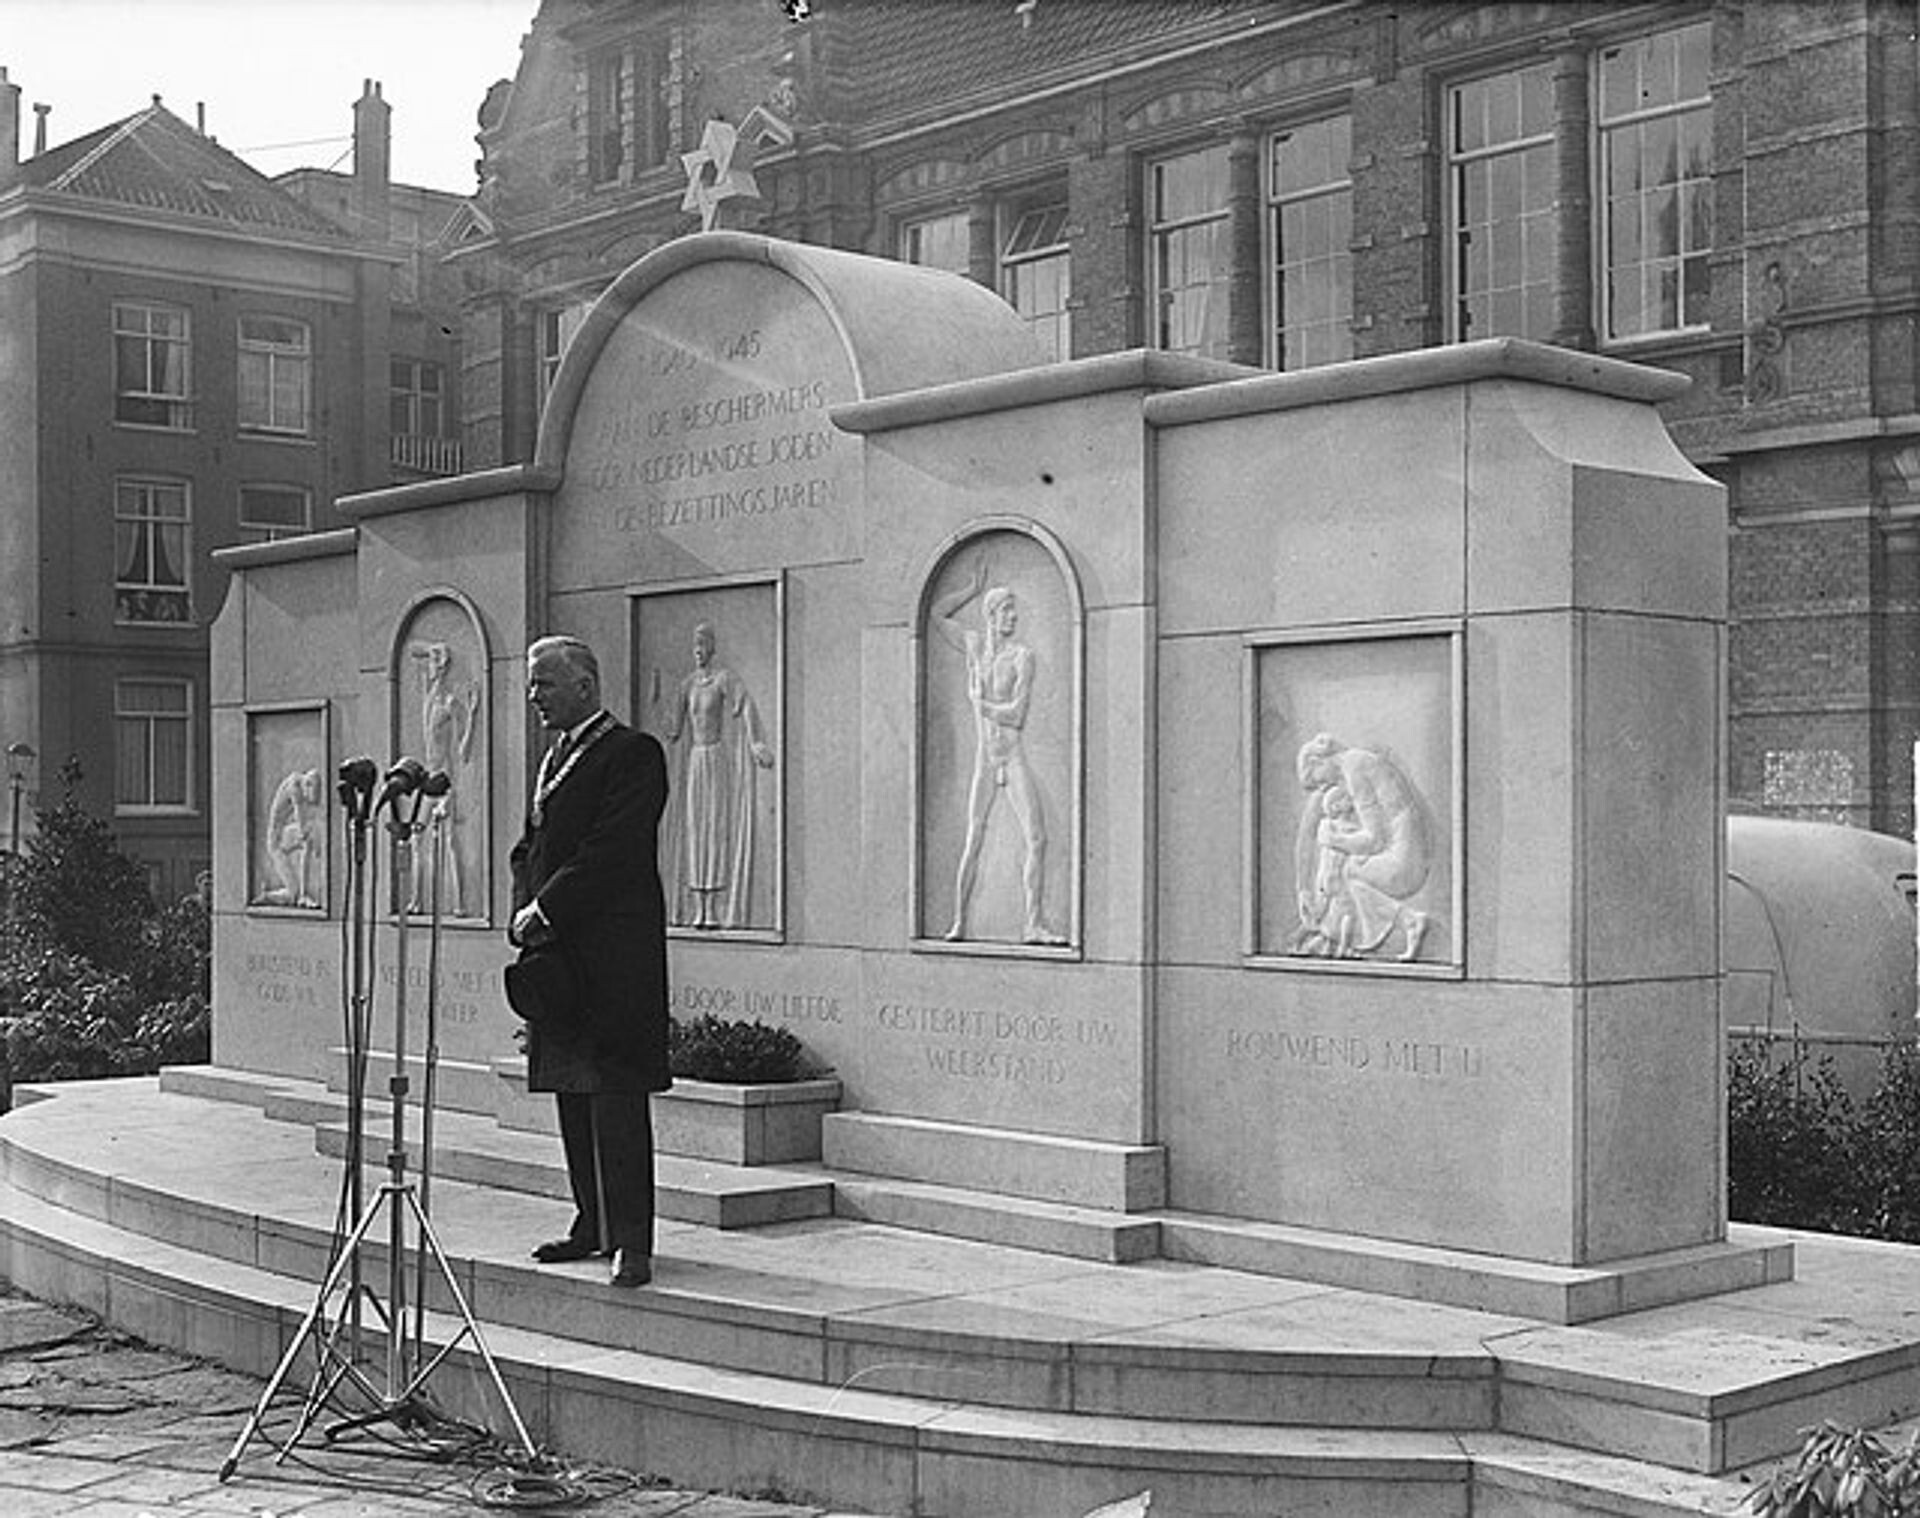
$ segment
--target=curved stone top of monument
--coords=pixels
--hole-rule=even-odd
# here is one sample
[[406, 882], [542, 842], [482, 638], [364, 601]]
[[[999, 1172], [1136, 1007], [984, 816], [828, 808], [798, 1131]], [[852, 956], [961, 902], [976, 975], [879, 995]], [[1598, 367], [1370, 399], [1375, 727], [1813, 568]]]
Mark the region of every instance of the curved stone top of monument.
[[595, 303], [566, 351], [542, 422], [536, 450], [536, 465], [563, 468], [574, 413], [598, 356], [618, 324], [654, 290], [676, 275], [698, 265], [732, 262], [768, 267], [794, 280], [821, 308], [842, 343], [860, 400], [1034, 367], [1049, 359], [1025, 323], [1001, 298], [965, 277], [886, 259], [740, 232], [718, 231], [685, 235], [647, 254], [619, 275]]
[[1336, 402], [1386, 394], [1493, 380], [1522, 380], [1648, 404], [1669, 400], [1690, 388], [1691, 380], [1682, 374], [1581, 351], [1515, 338], [1490, 339], [1380, 356], [1291, 373], [1272, 373], [1146, 399], [1145, 414], [1150, 423], [1166, 426]]

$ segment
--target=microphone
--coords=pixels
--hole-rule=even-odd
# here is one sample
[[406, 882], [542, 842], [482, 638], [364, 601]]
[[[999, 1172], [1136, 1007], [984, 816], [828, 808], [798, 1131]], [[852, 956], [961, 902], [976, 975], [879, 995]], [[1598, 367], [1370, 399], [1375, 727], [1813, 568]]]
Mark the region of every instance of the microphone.
[[376, 811], [420, 789], [427, 776], [424, 766], [419, 760], [409, 756], [400, 758], [388, 771], [375, 802]]
[[342, 763], [338, 770], [338, 794], [343, 805], [351, 811], [358, 811], [358, 802], [371, 794], [377, 775], [377, 767], [370, 757], [358, 756]]
[[437, 798], [449, 794], [452, 788], [451, 776], [445, 770], [436, 770], [426, 774], [419, 784], [420, 794], [426, 798]]

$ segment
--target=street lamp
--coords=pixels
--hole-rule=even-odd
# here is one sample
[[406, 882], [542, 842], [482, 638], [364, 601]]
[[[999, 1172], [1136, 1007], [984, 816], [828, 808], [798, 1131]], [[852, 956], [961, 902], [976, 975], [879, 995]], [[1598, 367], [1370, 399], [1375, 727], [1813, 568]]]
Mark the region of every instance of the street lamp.
[[17, 859], [19, 854], [21, 802], [26, 783], [25, 767], [37, 757], [35, 749], [25, 741], [15, 741], [7, 745], [8, 779], [11, 798], [10, 854]]

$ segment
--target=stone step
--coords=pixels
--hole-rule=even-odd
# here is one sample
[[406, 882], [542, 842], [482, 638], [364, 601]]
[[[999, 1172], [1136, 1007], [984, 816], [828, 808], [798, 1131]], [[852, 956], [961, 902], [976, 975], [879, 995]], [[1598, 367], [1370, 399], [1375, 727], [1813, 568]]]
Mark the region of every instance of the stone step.
[[[489, 1323], [657, 1352], [748, 1373], [837, 1382], [965, 1405], [1087, 1415], [1255, 1422], [1335, 1429], [1408, 1427], [1457, 1435], [1526, 1431], [1613, 1456], [1649, 1454], [1673, 1469], [1712, 1474], [1792, 1449], [1800, 1427], [1825, 1415], [1881, 1423], [1920, 1406], [1920, 1345], [1909, 1337], [1855, 1333], [1836, 1345], [1822, 1320], [1805, 1343], [1752, 1330], [1606, 1332], [1547, 1325], [1163, 1260], [1128, 1266], [1081, 1262], [993, 1245], [899, 1233], [844, 1217], [785, 1224], [743, 1235], [682, 1228], [662, 1249], [699, 1260], [689, 1275], [674, 1265], [651, 1292], [608, 1294], [596, 1263], [540, 1272], [525, 1262], [526, 1241], [547, 1235], [568, 1209], [550, 1197], [452, 1181], [435, 1181], [435, 1218], [451, 1219], [466, 1292]], [[338, 1169], [315, 1154], [310, 1134], [230, 1103], [147, 1092], [148, 1115], [123, 1095], [142, 1083], [81, 1083], [65, 1104], [97, 1104], [62, 1130], [57, 1107], [39, 1139], [32, 1109], [0, 1131], [0, 1149], [13, 1190], [175, 1246], [317, 1282], [324, 1271]], [[225, 1152], [237, 1197], [190, 1173]], [[141, 1127], [142, 1143], [117, 1148], [98, 1131], [120, 1121]], [[495, 1144], [548, 1147], [524, 1135], [501, 1134]]]
[[1165, 1150], [997, 1130], [952, 1122], [845, 1111], [826, 1114], [822, 1127], [824, 1165], [842, 1190], [842, 1207], [898, 1225], [1099, 1259], [1176, 1258], [1262, 1274], [1569, 1325], [1789, 1280], [1794, 1266], [1791, 1244], [1728, 1241], [1586, 1266], [1565, 1266], [1354, 1235], [1183, 1213], [1165, 1206]]
[[[656, 1208], [660, 1216], [722, 1229], [737, 1229], [832, 1215], [832, 1183], [820, 1173], [770, 1167], [738, 1167], [662, 1153], [656, 1158]], [[491, 1119], [466, 1112], [440, 1110], [434, 1116], [434, 1177], [561, 1199], [568, 1195], [564, 1165], [556, 1138], [503, 1129]], [[348, 1148], [347, 1097], [315, 1083], [184, 1067], [162, 1073], [162, 1091], [251, 1104], [276, 1121], [313, 1126], [317, 1151], [330, 1159], [344, 1159]], [[392, 1104], [383, 1098], [363, 1106], [363, 1153], [369, 1174], [386, 1172]], [[407, 1110], [409, 1169], [417, 1177], [423, 1114], [415, 1104]]]
[[[635, 1346], [748, 1372], [807, 1375], [883, 1390], [1007, 1407], [1341, 1427], [1484, 1429], [1492, 1426], [1494, 1360], [1470, 1335], [1455, 1335], [1450, 1346], [1324, 1343], [1316, 1350], [1261, 1354], [1227, 1344], [1167, 1344], [1125, 1333], [1079, 1342], [1066, 1334], [1066, 1319], [1044, 1307], [855, 1289], [835, 1294], [848, 1310], [824, 1316], [817, 1306], [784, 1304], [788, 1290], [765, 1272], [725, 1272], [711, 1278], [711, 1291], [683, 1287], [632, 1294], [603, 1292], [597, 1261], [557, 1270], [535, 1270], [516, 1246], [502, 1256], [461, 1260], [461, 1290], [491, 1323]], [[317, 1282], [328, 1268], [334, 1216], [267, 1216], [166, 1183], [120, 1175], [103, 1184], [82, 1165], [19, 1143], [6, 1145], [7, 1179], [15, 1191], [99, 1220], [134, 1227], [145, 1238]], [[438, 1177], [432, 1185], [433, 1216], [455, 1220], [442, 1239], [499, 1203], [493, 1189]], [[385, 1224], [373, 1228], [363, 1252], [366, 1274], [381, 1280], [389, 1267]], [[859, 1231], [859, 1225], [839, 1221], [820, 1242]], [[366, 1206], [380, 1194], [379, 1174], [367, 1173]], [[963, 1262], [984, 1251], [957, 1246], [942, 1253]]]
[[[1563, 1324], [1576, 1324], [1791, 1279], [1793, 1251], [1788, 1242], [1736, 1240], [1588, 1267], [1563, 1266], [1136, 1205], [1157, 1194], [1157, 1150], [1026, 1136], [1012, 1146], [993, 1130], [857, 1113], [830, 1113], [824, 1122], [824, 1166], [695, 1168], [661, 1155], [662, 1214], [728, 1228], [832, 1213], [904, 1228], [1086, 1259], [1120, 1262], [1166, 1258]], [[553, 1141], [466, 1113], [450, 1113], [435, 1138], [441, 1168], [469, 1179], [549, 1195], [564, 1195]], [[323, 1125], [344, 1113], [344, 1099], [316, 1085], [259, 1077], [167, 1072], [162, 1087], [254, 1103], [281, 1120]], [[1113, 1208], [1045, 1198], [1090, 1192], [1115, 1201]], [[384, 1122], [386, 1104], [369, 1103], [368, 1131]], [[1012, 1189], [982, 1188], [983, 1174], [995, 1174]]]
[[963, 1188], [842, 1173], [832, 1173], [835, 1215], [948, 1237], [973, 1240], [1082, 1259], [1127, 1263], [1161, 1257], [1158, 1222], [1106, 1211], [988, 1194]]
[[[728, 1171], [660, 1156], [661, 1214], [720, 1227], [723, 1219], [769, 1218], [781, 1206], [948, 1238], [1096, 1262], [1178, 1260], [1294, 1282], [1330, 1282], [1343, 1290], [1503, 1313], [1517, 1299], [1533, 1324], [1568, 1325], [1666, 1304], [1661, 1275], [1671, 1260], [1618, 1262], [1604, 1271], [1582, 1271], [1173, 1211], [1127, 1214], [972, 1191], [963, 1187], [809, 1168], [786, 1172]], [[1649, 1385], [1630, 1363], [1570, 1371], [1540, 1339], [1544, 1361], [1516, 1353], [1519, 1337], [1503, 1339], [1501, 1391], [1504, 1423], [1629, 1457], [1657, 1450], [1663, 1463], [1708, 1473], [1763, 1456], [1824, 1413], [1818, 1372], [1703, 1393], [1698, 1378], [1714, 1369], [1714, 1349], [1690, 1344]], [[1264, 1364], [1255, 1371], [1267, 1393], [1250, 1392], [1236, 1379], [1247, 1363], [1221, 1365], [1202, 1355], [1180, 1374], [1154, 1369], [1191, 1406], [1214, 1406], [1216, 1385], [1235, 1387], [1218, 1401], [1294, 1420], [1396, 1418], [1415, 1401], [1353, 1378], [1355, 1360], [1336, 1356], [1303, 1372], [1311, 1394]], [[435, 1134], [443, 1173], [550, 1197], [566, 1195], [555, 1142], [456, 1113]], [[942, 1376], [965, 1379], [996, 1354], [1030, 1388], [996, 1394], [1035, 1400], [1031, 1386], [1063, 1374], [1088, 1387], [1096, 1375], [1134, 1373], [1130, 1361], [1113, 1371], [1097, 1346], [1082, 1348], [1064, 1370], [1053, 1350], [1002, 1344], [983, 1357], [960, 1336], [916, 1347], [942, 1356]], [[1864, 1418], [1893, 1417], [1895, 1407], [1920, 1404], [1920, 1367], [1902, 1350], [1864, 1352], [1841, 1373]], [[1752, 1237], [1702, 1254], [1690, 1269], [1723, 1272], [1725, 1292], [1767, 1284], [1767, 1264], [1793, 1252], [1781, 1239]], [[1487, 1427], [1457, 1385], [1441, 1400], [1452, 1428]], [[266, 1111], [301, 1110], [299, 1095], [266, 1095]], [[898, 1125], [883, 1121], [846, 1124], [841, 1130], [882, 1135]], [[924, 1379], [958, 1396], [981, 1394]], [[1360, 1412], [1349, 1394], [1367, 1384]]]
[[[726, 1337], [724, 1320], [704, 1322], [685, 1355], [657, 1348], [648, 1300], [660, 1296], [542, 1272], [543, 1292], [494, 1280], [498, 1267], [459, 1262], [484, 1341], [533, 1440], [573, 1457], [647, 1469], [683, 1485], [738, 1489], [766, 1486], [867, 1511], [932, 1518], [1003, 1518], [1008, 1512], [1076, 1513], [1150, 1489], [1156, 1510], [1240, 1518], [1298, 1508], [1454, 1518], [1466, 1512], [1530, 1513], [1545, 1518], [1731, 1513], [1739, 1492], [1727, 1483], [1485, 1431], [1303, 1426], [1267, 1419], [1211, 1420], [1170, 1384], [1183, 1416], [1160, 1418], [983, 1405], [878, 1386], [841, 1362], [809, 1375], [739, 1370], [711, 1353]], [[264, 1377], [275, 1373], [313, 1303], [309, 1279], [174, 1243], [55, 1204], [9, 1181], [0, 1220], [8, 1278], [34, 1295], [83, 1305], [129, 1333]], [[512, 1426], [472, 1341], [451, 1354], [429, 1386], [440, 1406], [502, 1434]], [[493, 1314], [505, 1297], [553, 1296], [568, 1332], [528, 1329]], [[443, 1344], [460, 1330], [460, 1320], [437, 1308], [428, 1318], [428, 1341]], [[310, 1387], [305, 1356], [288, 1373], [282, 1390], [297, 1400]], [[238, 1483], [270, 1452], [258, 1441], [243, 1451]], [[620, 1335], [605, 1331], [624, 1313], [639, 1319]]]
[[1738, 1239], [1589, 1267], [1563, 1266], [1233, 1218], [1168, 1212], [1153, 1215], [1160, 1227], [1161, 1252], [1165, 1257], [1290, 1278], [1331, 1282], [1370, 1293], [1441, 1302], [1454, 1306], [1521, 1316], [1549, 1323], [1571, 1325], [1791, 1280], [1793, 1247], [1783, 1240]]
[[822, 1123], [823, 1160], [831, 1169], [977, 1189], [981, 1192], [1125, 1213], [1166, 1205], [1166, 1153], [1160, 1146], [1122, 1144], [1050, 1136], [893, 1115], [840, 1111], [827, 1114]]

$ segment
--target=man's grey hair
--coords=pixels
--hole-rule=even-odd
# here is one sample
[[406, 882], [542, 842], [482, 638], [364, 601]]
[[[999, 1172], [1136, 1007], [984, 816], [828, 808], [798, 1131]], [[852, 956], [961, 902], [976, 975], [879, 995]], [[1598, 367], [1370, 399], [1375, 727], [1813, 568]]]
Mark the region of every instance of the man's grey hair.
[[592, 679], [597, 690], [599, 683], [599, 672], [597, 658], [589, 644], [577, 638], [564, 635], [550, 635], [538, 639], [527, 648], [528, 660], [555, 654], [569, 674], [586, 676]]

